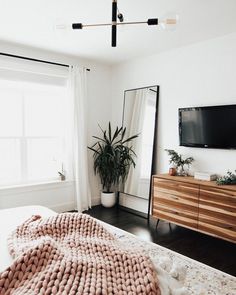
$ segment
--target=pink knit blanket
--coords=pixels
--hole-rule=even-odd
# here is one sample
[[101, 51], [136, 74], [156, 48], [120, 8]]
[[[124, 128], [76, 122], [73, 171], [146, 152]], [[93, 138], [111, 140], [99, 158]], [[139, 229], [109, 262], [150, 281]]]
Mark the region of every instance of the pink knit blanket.
[[121, 294], [138, 294], [161, 295], [155, 271], [152, 263], [149, 258], [135, 250], [131, 251], [127, 250], [125, 245], [123, 245], [95, 219], [85, 214], [70, 213], [66, 213], [43, 219], [39, 216], [34, 216], [28, 220], [16, 229], [9, 238], [9, 250], [14, 260], [11, 266], [7, 268], [4, 272], [0, 273], [0, 295], [17, 294], [43, 295], [52, 294]]

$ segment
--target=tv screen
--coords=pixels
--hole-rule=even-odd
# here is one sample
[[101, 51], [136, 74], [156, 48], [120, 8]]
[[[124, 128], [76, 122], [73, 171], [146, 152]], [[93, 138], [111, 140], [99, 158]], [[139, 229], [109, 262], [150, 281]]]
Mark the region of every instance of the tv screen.
[[180, 144], [181, 146], [198, 147], [214, 148], [231, 149], [236, 149], [236, 105], [224, 105], [222, 106], [197, 107], [189, 108], [183, 108], [179, 109], [179, 132]]

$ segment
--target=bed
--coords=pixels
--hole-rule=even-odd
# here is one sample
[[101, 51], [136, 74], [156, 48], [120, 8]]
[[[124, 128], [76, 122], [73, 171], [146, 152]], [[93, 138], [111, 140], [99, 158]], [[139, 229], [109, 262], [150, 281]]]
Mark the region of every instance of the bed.
[[[149, 242], [143, 241], [133, 235], [100, 221], [101, 224], [121, 241], [133, 248], [135, 247], [140, 249], [151, 258], [156, 268], [160, 284], [162, 295], [183, 295], [188, 294], [203, 295], [207, 294], [224, 295], [236, 295], [236, 278], [198, 262], [160, 246]], [[22, 207], [0, 210], [0, 272], [5, 270], [12, 262], [12, 258], [8, 252], [7, 243], [7, 238], [9, 235], [15, 228], [33, 215], [40, 215], [45, 218], [58, 215], [57, 213], [45, 207], [39, 206], [28, 206], [26, 207]]]
[[11, 264], [12, 260], [12, 259], [8, 251], [7, 243], [7, 239], [10, 234], [15, 228], [33, 215], [37, 215], [38, 214], [42, 216], [43, 217], [47, 217], [52, 216], [57, 214], [57, 213], [45, 207], [39, 206], [28, 206], [24, 207], [20, 207], [8, 209], [4, 209], [0, 210], [0, 271], [2, 271]]

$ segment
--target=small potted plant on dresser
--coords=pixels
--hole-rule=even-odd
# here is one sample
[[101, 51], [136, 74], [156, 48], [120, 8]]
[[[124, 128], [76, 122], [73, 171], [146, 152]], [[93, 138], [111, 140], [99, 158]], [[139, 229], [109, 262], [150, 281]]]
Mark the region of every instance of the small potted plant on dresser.
[[138, 137], [138, 134], [125, 139], [126, 128], [121, 127], [117, 127], [114, 133], [112, 135], [111, 125], [109, 121], [108, 131], [104, 130], [100, 127], [102, 133], [102, 137], [92, 136], [97, 140], [91, 147], [87, 147], [93, 152], [94, 164], [94, 172], [100, 176], [103, 191], [101, 193], [101, 202], [104, 207], [113, 207], [116, 203], [116, 195], [113, 190], [115, 186], [117, 186], [125, 181], [128, 175], [131, 164], [135, 167], [135, 163], [134, 159], [136, 155], [131, 145], [132, 140]]
[[[194, 158], [193, 157], [183, 158], [183, 156], [175, 151], [174, 150], [166, 149], [165, 151], [167, 152], [169, 157], [170, 157], [169, 163], [174, 166], [171, 167], [169, 172], [171, 176], [176, 174], [180, 176], [188, 176], [188, 172], [185, 168], [186, 165], [188, 168], [188, 170], [190, 166], [194, 160]], [[171, 169], [176, 169], [176, 173], [173, 173], [173, 171]]]
[[228, 170], [227, 174], [221, 177], [217, 178], [216, 184], [217, 183], [219, 185], [236, 185], [236, 169], [235, 171], [235, 175], [233, 172], [229, 171]]

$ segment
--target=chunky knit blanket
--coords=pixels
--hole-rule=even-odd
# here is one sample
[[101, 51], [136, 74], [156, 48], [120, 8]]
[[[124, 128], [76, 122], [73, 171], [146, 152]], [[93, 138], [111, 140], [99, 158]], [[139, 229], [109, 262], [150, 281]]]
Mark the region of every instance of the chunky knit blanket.
[[123, 245], [97, 221], [93, 218], [84, 214], [71, 213], [66, 213], [43, 219], [39, 216], [34, 216], [16, 229], [9, 238], [9, 250], [14, 260], [13, 264], [0, 274], [0, 295], [17, 294], [43, 295], [52, 294], [103, 294], [101, 295], [110, 294], [139, 294], [160, 295], [160, 291], [154, 267], [149, 258], [134, 250], [129, 252], [124, 245]]

